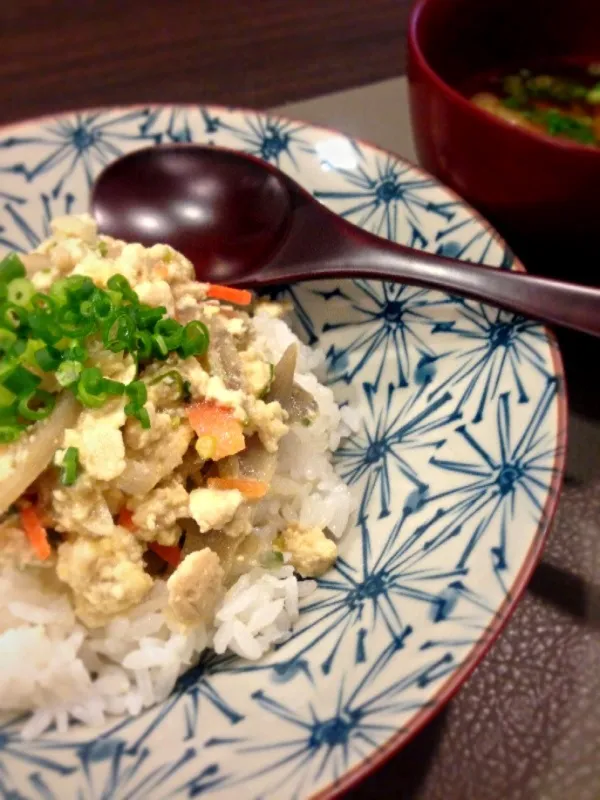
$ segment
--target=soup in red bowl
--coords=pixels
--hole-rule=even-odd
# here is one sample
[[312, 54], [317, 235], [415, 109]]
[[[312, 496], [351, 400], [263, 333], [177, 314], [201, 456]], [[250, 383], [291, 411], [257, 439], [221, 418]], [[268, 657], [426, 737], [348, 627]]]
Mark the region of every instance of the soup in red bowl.
[[413, 9], [409, 33], [409, 72], [411, 115], [418, 156], [423, 166], [455, 189], [496, 224], [521, 255], [527, 257], [530, 244], [543, 242], [547, 251], [557, 253], [584, 240], [597, 230], [600, 216], [600, 86], [600, 3], [582, 0], [417, 0]]

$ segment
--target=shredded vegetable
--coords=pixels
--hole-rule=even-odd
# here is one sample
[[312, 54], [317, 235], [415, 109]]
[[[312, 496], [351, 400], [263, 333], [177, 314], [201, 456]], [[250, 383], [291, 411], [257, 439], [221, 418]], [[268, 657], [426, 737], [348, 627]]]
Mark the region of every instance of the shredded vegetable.
[[37, 556], [42, 560], [48, 559], [51, 554], [51, 550], [46, 531], [41, 522], [37, 512], [32, 506], [26, 506], [21, 509], [20, 514], [23, 528], [28, 539]]
[[266, 482], [248, 479], [234, 478], [208, 477], [207, 486], [212, 489], [223, 490], [238, 490], [249, 500], [258, 500], [265, 496], [268, 491], [269, 486]]
[[244, 306], [250, 305], [252, 298], [252, 293], [247, 290], [240, 289], [214, 284], [209, 284], [207, 292], [207, 297], [237, 305]]
[[148, 548], [157, 555], [164, 561], [172, 567], [176, 568], [179, 564], [181, 560], [182, 554], [181, 547], [161, 545], [155, 542], [150, 542]]

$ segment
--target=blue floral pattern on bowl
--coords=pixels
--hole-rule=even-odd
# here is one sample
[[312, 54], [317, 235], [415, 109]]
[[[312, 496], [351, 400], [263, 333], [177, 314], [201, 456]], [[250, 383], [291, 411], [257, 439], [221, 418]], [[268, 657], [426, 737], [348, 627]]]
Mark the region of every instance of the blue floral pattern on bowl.
[[[316, 283], [279, 290], [294, 302], [298, 333], [326, 352], [327, 381], [361, 412], [361, 425], [336, 453], [336, 467], [353, 488], [357, 502], [356, 523], [342, 543], [340, 560], [305, 603], [302, 619], [292, 639], [257, 665], [206, 653], [200, 664], [181, 678], [171, 698], [135, 719], [113, 721], [105, 729], [91, 732], [75, 726], [66, 736], [53, 733], [31, 744], [19, 741], [19, 720], [5, 720], [0, 726], [0, 794], [16, 798], [82, 798], [234, 797], [243, 788], [244, 798], [304, 798], [318, 791], [337, 792], [403, 742], [432, 715], [465, 678], [505, 620], [534, 565], [555, 507], [563, 468], [566, 408], [560, 356], [547, 330], [529, 320], [464, 299], [414, 287], [364, 281]], [[93, 177], [121, 153], [163, 142], [208, 142], [249, 152], [287, 171], [330, 208], [360, 226], [403, 243], [503, 269], [520, 268], [505, 245], [476, 213], [431, 177], [397, 157], [332, 131], [260, 113], [225, 108], [160, 106], [89, 111], [30, 121], [0, 130], [0, 249], [30, 250], [47, 234], [51, 216], [86, 209]]]

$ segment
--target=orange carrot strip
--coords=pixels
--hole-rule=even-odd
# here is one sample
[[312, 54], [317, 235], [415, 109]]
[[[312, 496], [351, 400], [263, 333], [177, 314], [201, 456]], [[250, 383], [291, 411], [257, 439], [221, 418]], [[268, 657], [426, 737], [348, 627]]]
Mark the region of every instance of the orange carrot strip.
[[213, 437], [215, 441], [214, 452], [211, 457], [215, 461], [239, 452], [245, 448], [245, 442], [242, 425], [233, 415], [232, 409], [209, 402], [199, 402], [187, 407], [186, 413], [191, 426], [199, 438], [208, 437]]
[[25, 533], [33, 549], [41, 560], [46, 560], [51, 554], [51, 548], [48, 539], [47, 533], [41, 522], [37, 513], [33, 506], [27, 506], [22, 508], [20, 512], [21, 520]]
[[270, 486], [265, 482], [249, 479], [223, 478], [218, 477], [210, 477], [207, 481], [208, 488], [219, 490], [229, 490], [236, 489], [242, 493], [248, 500], [257, 500], [265, 496]]
[[181, 549], [177, 546], [169, 546], [161, 545], [155, 542], [150, 542], [148, 546], [150, 550], [160, 557], [164, 561], [173, 567], [177, 567], [181, 560]]
[[235, 305], [246, 306], [250, 304], [252, 300], [252, 293], [247, 290], [233, 288], [215, 284], [208, 284], [207, 297], [231, 303]]
[[133, 522], [133, 512], [129, 509], [123, 506], [119, 512], [118, 519], [118, 524], [131, 532], [134, 532], [136, 527]]

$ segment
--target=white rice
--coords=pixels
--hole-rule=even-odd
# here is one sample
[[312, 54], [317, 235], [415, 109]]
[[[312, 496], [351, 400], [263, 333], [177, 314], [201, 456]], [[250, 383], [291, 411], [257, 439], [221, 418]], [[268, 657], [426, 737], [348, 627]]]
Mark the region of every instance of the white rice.
[[[167, 598], [166, 582], [157, 580], [144, 603], [101, 628], [89, 630], [77, 622], [67, 593], [56, 579], [41, 580], [38, 575], [5, 568], [0, 575], [0, 712], [34, 711], [21, 731], [24, 739], [34, 739], [53, 726], [63, 734], [73, 719], [90, 726], [101, 726], [109, 715], [134, 715], [169, 696], [179, 676], [194, 664], [207, 646], [219, 654], [229, 651], [252, 661], [288, 638], [299, 616], [300, 600], [316, 589], [315, 581], [298, 581], [291, 566], [285, 564], [276, 570], [254, 569], [240, 578], [226, 594], [211, 631], [200, 628], [184, 634], [170, 626], [164, 614]], [[270, 495], [256, 506], [256, 532], [270, 540], [291, 521], [328, 528], [338, 538], [347, 528], [354, 505], [348, 487], [336, 476], [330, 460], [342, 437], [357, 429], [361, 418], [348, 407], [338, 408], [331, 390], [319, 384], [315, 375], [323, 365], [324, 355], [301, 344], [284, 322], [260, 315], [253, 320], [258, 337], [257, 345], [271, 361], [277, 361], [291, 342], [300, 344], [296, 381], [316, 398], [321, 413], [312, 427], [295, 426], [281, 442], [277, 470]]]

